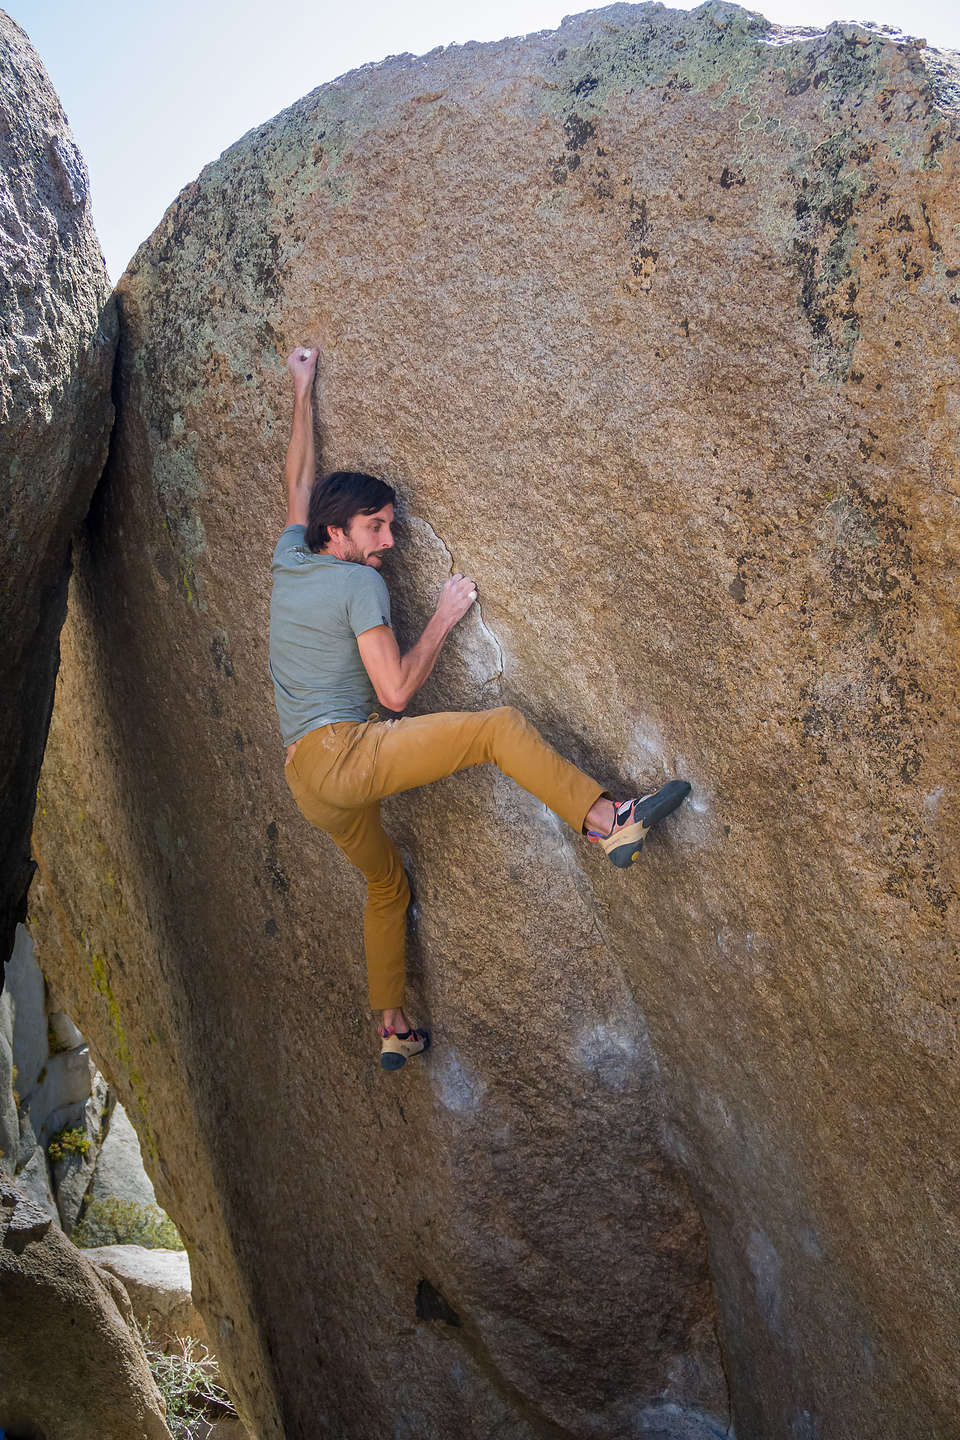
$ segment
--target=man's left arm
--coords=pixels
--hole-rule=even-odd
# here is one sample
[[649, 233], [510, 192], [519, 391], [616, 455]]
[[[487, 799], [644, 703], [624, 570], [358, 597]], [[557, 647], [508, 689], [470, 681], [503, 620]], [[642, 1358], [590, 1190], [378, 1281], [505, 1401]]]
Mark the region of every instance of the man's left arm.
[[299, 346], [288, 358], [286, 363], [293, 377], [295, 393], [294, 410], [291, 434], [286, 456], [287, 526], [295, 524], [307, 524], [310, 493], [315, 479], [315, 455], [312, 393], [319, 351]]

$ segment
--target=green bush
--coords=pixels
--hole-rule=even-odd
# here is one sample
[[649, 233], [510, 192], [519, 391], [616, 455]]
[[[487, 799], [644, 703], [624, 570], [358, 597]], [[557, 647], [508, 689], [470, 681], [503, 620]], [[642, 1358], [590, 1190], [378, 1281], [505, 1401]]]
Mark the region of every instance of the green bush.
[[113, 1244], [135, 1244], [150, 1248], [161, 1248], [181, 1250], [185, 1248], [172, 1220], [158, 1206], [143, 1206], [131, 1201], [122, 1201], [113, 1197], [90, 1200], [80, 1222], [71, 1235], [74, 1243], [84, 1249]]
[[48, 1153], [51, 1161], [60, 1161], [69, 1153], [86, 1154], [91, 1145], [91, 1141], [84, 1131], [78, 1128], [64, 1128], [51, 1139], [48, 1146]]
[[194, 1440], [195, 1436], [208, 1434], [210, 1420], [236, 1415], [228, 1396], [219, 1383], [219, 1373], [215, 1357], [201, 1343], [190, 1337], [178, 1337], [176, 1350], [169, 1355], [153, 1342], [148, 1327], [142, 1334], [145, 1352], [155, 1381], [166, 1405], [166, 1423], [175, 1440]]

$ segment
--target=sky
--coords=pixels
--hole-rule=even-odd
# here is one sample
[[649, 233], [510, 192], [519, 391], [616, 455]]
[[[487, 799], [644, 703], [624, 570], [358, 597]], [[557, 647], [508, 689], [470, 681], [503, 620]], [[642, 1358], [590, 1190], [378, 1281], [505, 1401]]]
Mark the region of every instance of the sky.
[[[30, 37], [54, 84], [90, 171], [94, 218], [112, 280], [116, 281], [139, 244], [151, 233], [178, 192], [234, 141], [317, 86], [363, 64], [401, 53], [423, 54], [438, 45], [491, 40], [558, 27], [565, 14], [596, 7], [545, 0], [463, 0], [454, 7], [436, 0], [316, 0], [310, 5], [297, 0], [163, 0], [151, 5], [125, 0], [0, 0]], [[935, 46], [960, 50], [960, 4], [955, 0], [771, 0], [758, 7], [768, 19], [782, 24], [821, 27], [833, 20], [858, 20], [894, 26]]]

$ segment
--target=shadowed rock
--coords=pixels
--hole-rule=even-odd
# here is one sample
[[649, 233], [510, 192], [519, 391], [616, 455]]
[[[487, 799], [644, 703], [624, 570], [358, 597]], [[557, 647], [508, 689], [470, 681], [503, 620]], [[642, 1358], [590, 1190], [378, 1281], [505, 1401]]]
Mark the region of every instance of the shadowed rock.
[[[118, 434], [78, 571], [37, 829], [41, 960], [119, 1086], [158, 1191], [190, 1248], [195, 1294], [237, 1401], [264, 1435], [713, 1435], [728, 1422], [705, 1231], [739, 1440], [951, 1433], [957, 1411], [957, 999], [957, 567], [955, 375], [960, 267], [955, 70], [944, 56], [855, 26], [786, 34], [735, 7], [713, 3], [689, 14], [620, 5], [569, 20], [555, 33], [386, 61], [324, 87], [241, 140], [178, 197], [123, 279]], [[318, 390], [325, 465], [378, 470], [401, 487], [409, 522], [392, 574], [399, 630], [411, 637], [452, 565], [477, 576], [482, 607], [455, 633], [420, 707], [516, 703], [570, 756], [620, 792], [680, 772], [694, 783], [692, 799], [624, 876], [497, 774], [475, 771], [384, 806], [414, 879], [413, 1009], [435, 1032], [432, 1053], [386, 1081], [363, 1009], [359, 877], [300, 818], [286, 790], [266, 668], [268, 562], [282, 519], [282, 456], [291, 408], [284, 353], [314, 338], [323, 346]]]
[[50, 81], [22, 29], [0, 10], [0, 478], [4, 520], [0, 544], [0, 802], [0, 970], [13, 945], [15, 920], [22, 919], [31, 870], [29, 843], [37, 783], [52, 702], [58, 658], [58, 636], [66, 608], [70, 536], [84, 514], [104, 464], [113, 413], [109, 392], [117, 325], [109, 285], [91, 216], [86, 170]]

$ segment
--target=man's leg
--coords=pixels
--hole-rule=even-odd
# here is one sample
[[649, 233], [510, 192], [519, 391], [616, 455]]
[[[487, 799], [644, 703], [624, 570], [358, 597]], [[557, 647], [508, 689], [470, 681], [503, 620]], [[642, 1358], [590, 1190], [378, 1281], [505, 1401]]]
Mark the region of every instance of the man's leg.
[[492, 762], [580, 833], [596, 802], [606, 793], [603, 787], [558, 754], [516, 708], [507, 706], [481, 712], [445, 712], [368, 725], [358, 738], [351, 764], [342, 770], [335, 766], [324, 779], [324, 798], [331, 803], [349, 803], [348, 795], [338, 796], [339, 786], [354, 788], [357, 776], [363, 774], [365, 804], [425, 784], [472, 766]]
[[557, 754], [515, 708], [503, 707], [485, 712], [448, 712], [392, 722], [330, 726], [305, 736], [284, 773], [300, 809], [310, 823], [326, 831], [367, 879], [368, 893], [364, 930], [371, 1008], [385, 1011], [384, 1023], [408, 1028], [403, 1013], [406, 925], [409, 889], [399, 856], [379, 821], [379, 798], [419, 786], [473, 765], [492, 762], [534, 794], [580, 832], [585, 818], [603, 792], [602, 787]]
[[331, 814], [323, 826], [355, 867], [361, 871], [367, 882], [367, 901], [364, 914], [364, 935], [370, 1005], [373, 1010], [401, 1011], [404, 1002], [405, 968], [406, 913], [410, 898], [409, 886], [398, 852], [381, 825], [378, 803], [337, 815]]

